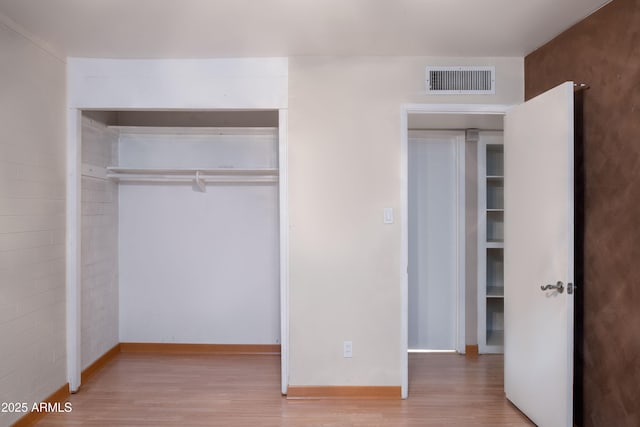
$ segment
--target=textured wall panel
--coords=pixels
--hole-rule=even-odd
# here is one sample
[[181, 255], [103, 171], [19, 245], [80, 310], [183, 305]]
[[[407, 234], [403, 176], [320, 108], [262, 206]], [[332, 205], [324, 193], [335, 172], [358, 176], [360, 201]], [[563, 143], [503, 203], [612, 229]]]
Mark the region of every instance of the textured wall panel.
[[[82, 265], [81, 290], [81, 356], [82, 369], [86, 368], [119, 342], [118, 331], [118, 185], [115, 181], [82, 176], [82, 216], [81, 251]], [[117, 149], [118, 133], [95, 121], [83, 116], [82, 125], [82, 164], [104, 167], [117, 164]]]
[[[0, 127], [2, 134], [0, 141], [0, 402], [26, 402], [29, 408], [66, 384], [65, 313], [65, 63], [0, 23]], [[0, 426], [6, 426], [16, 421], [22, 413], [3, 411], [0, 415]]]

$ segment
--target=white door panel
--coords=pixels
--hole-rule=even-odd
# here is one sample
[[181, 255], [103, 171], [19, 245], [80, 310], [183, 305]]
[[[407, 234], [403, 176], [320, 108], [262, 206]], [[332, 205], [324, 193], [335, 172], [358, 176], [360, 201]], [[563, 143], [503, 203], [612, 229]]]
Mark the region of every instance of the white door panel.
[[[573, 294], [567, 293], [567, 284], [574, 282], [573, 195], [573, 84], [569, 81], [507, 112], [505, 120], [505, 255], [505, 390], [507, 397], [534, 422], [541, 427], [570, 427], [572, 423], [573, 401]], [[555, 284], [560, 281], [564, 284], [563, 293], [553, 290], [541, 291], [541, 285]]]

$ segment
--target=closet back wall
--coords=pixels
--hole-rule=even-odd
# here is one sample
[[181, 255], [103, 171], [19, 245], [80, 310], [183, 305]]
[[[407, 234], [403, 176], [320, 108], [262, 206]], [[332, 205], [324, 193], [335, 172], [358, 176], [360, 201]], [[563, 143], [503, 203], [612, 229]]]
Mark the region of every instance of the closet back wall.
[[[207, 183], [206, 192], [194, 191], [191, 184], [121, 182], [119, 192], [120, 342], [153, 342], [243, 344], [272, 344], [280, 342], [279, 241], [278, 183]], [[137, 168], [277, 168], [277, 129], [250, 130], [247, 135], [236, 129], [225, 130], [222, 135], [209, 128], [171, 128], [148, 130], [122, 128], [120, 137], [119, 166]]]

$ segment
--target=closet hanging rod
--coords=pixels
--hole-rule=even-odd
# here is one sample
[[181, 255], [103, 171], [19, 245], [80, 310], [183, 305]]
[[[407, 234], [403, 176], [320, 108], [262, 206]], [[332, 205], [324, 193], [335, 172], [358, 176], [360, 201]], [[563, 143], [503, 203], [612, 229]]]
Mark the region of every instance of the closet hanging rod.
[[[187, 183], [192, 182], [196, 179], [196, 175], [152, 175], [130, 174], [109, 174], [108, 178], [120, 181], [139, 182], [162, 182]], [[278, 182], [278, 176], [204, 176], [200, 174], [197, 180], [207, 183], [267, 183]]]

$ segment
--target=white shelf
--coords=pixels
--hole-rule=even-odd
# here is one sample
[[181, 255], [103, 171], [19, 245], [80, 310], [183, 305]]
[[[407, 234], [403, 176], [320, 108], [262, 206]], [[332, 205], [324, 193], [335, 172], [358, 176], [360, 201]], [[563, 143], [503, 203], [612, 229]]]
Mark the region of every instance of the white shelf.
[[172, 138], [176, 136], [191, 136], [211, 135], [246, 136], [248, 135], [257, 136], [263, 135], [268, 136], [278, 135], [278, 127], [212, 127], [190, 126], [132, 126], [110, 125], [107, 128], [118, 130], [121, 134], [146, 135], [155, 135], [164, 138]]
[[194, 174], [198, 171], [201, 175], [212, 176], [221, 176], [225, 175], [230, 176], [278, 176], [278, 169], [272, 168], [245, 169], [235, 168], [218, 168], [214, 169], [208, 168], [140, 168], [118, 167], [107, 167], [107, 172], [115, 176], [122, 174], [151, 175], [185, 175]]

